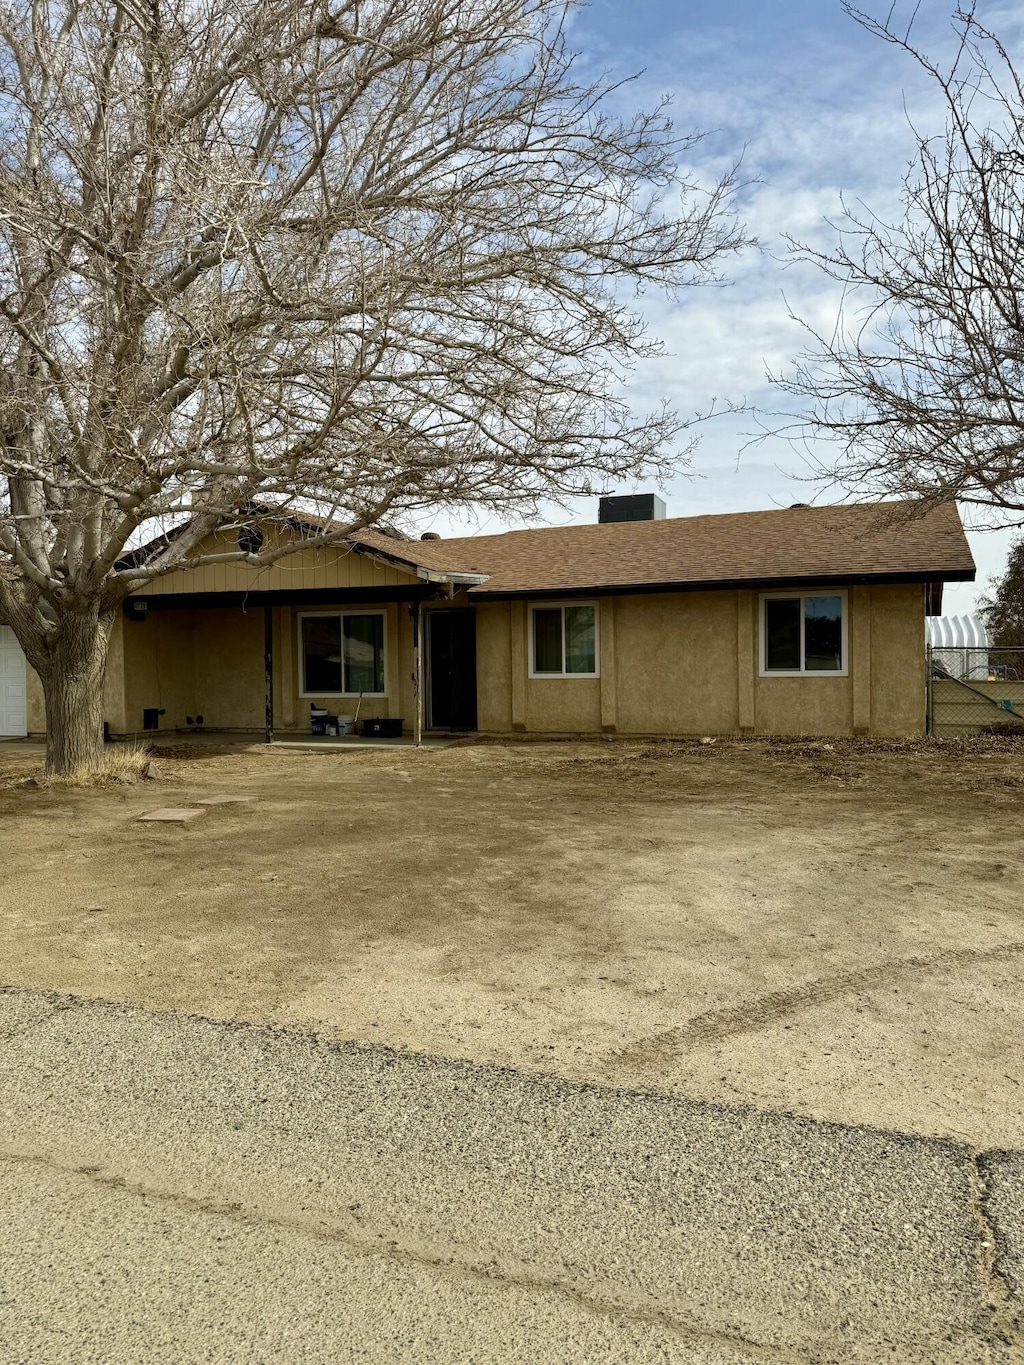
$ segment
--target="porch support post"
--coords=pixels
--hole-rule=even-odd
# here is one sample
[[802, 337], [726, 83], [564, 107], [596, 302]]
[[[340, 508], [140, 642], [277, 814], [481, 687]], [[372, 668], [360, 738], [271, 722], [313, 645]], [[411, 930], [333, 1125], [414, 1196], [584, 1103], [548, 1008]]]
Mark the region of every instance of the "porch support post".
[[269, 604], [264, 606], [264, 656], [265, 678], [265, 741], [269, 746], [273, 741], [274, 689], [273, 666], [273, 609]]
[[414, 707], [414, 742], [416, 747], [420, 747], [422, 743], [423, 717], [423, 651], [422, 646], [423, 626], [422, 603], [417, 599], [414, 609], [412, 622], [414, 661], [413, 673]]

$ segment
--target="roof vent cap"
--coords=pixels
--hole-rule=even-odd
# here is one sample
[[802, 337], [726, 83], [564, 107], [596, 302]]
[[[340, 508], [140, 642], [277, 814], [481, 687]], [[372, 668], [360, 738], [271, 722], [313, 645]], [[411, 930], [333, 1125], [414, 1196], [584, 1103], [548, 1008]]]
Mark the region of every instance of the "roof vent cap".
[[439, 533], [432, 531], [423, 532], [420, 537], [421, 541], [440, 540], [441, 538]]
[[810, 504], [803, 502], [798, 502], [790, 505], [790, 510], [801, 509], [810, 509]]

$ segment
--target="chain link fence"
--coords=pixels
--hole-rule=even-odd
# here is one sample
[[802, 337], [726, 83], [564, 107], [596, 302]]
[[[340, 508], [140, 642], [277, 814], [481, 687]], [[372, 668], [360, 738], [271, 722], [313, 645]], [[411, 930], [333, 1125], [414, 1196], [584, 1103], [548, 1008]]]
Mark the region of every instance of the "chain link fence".
[[928, 732], [938, 738], [991, 733], [1024, 732], [1024, 647], [927, 646]]

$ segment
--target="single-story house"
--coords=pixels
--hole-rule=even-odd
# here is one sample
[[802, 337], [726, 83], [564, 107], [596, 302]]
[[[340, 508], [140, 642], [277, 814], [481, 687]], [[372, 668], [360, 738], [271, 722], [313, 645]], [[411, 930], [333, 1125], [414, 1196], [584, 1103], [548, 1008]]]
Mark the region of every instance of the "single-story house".
[[[401, 718], [405, 731], [663, 736], [755, 734], [903, 736], [925, 732], [925, 616], [940, 614], [943, 582], [973, 580], [976, 570], [955, 505], [947, 504], [908, 521], [897, 504], [809, 507], [664, 519], [657, 498], [603, 499], [601, 522], [451, 539], [406, 539], [377, 530], [328, 546], [304, 547], [264, 568], [231, 561], [168, 573], [128, 600], [111, 637], [104, 712], [112, 736], [182, 728], [280, 734], [309, 733], [311, 706], [344, 715]], [[0, 730], [43, 731], [41, 693], [8, 631], [0, 634]], [[274, 537], [322, 535], [322, 523], [260, 518], [220, 530], [203, 550], [274, 545]]]

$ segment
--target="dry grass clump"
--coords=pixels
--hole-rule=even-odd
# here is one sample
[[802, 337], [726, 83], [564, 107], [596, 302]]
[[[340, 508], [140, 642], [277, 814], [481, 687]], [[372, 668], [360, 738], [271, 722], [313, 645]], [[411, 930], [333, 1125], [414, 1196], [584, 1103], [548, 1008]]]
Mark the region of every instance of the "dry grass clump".
[[53, 788], [83, 788], [122, 785], [131, 785], [149, 775], [148, 769], [152, 761], [152, 750], [147, 743], [138, 740], [106, 745], [98, 763], [80, 768], [65, 776], [41, 775], [36, 779], [40, 787]]

